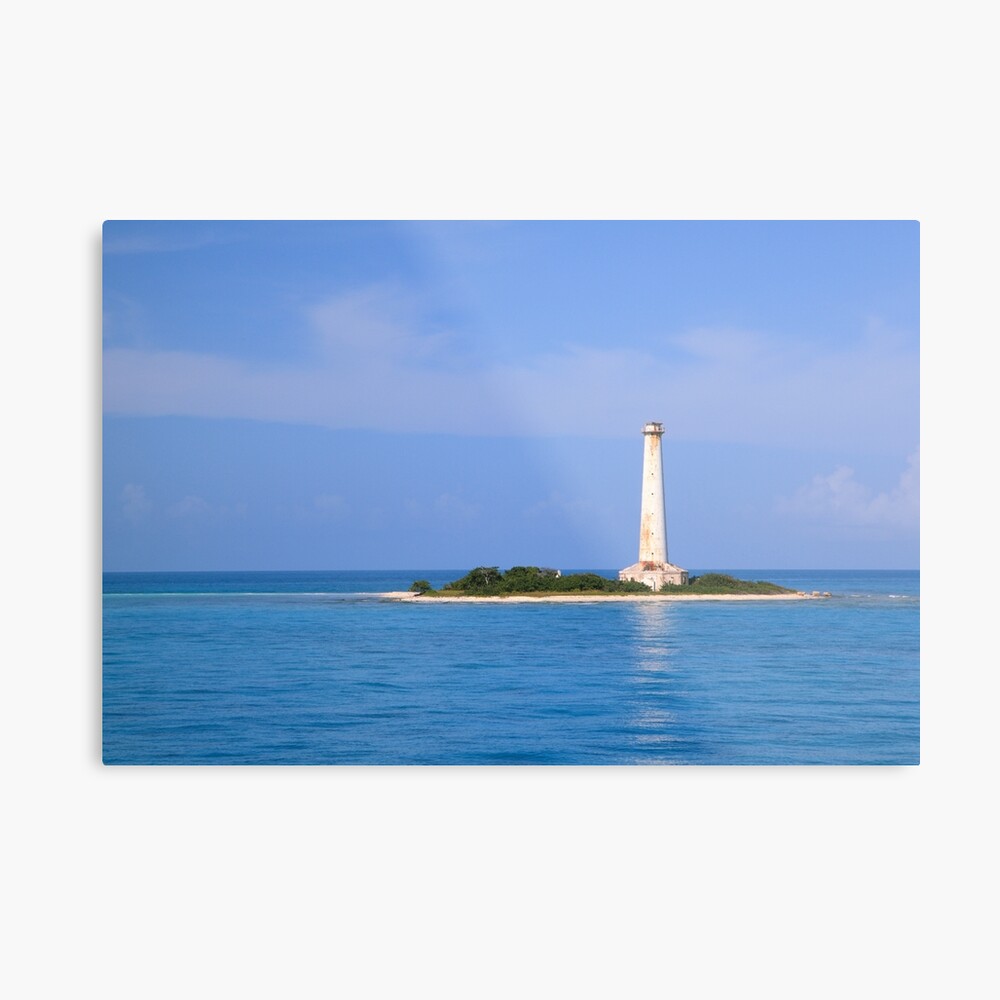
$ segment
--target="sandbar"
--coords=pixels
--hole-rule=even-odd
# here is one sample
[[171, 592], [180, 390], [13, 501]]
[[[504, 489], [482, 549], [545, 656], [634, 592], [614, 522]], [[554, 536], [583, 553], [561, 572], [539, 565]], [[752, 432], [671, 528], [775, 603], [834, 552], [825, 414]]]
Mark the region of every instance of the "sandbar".
[[830, 595], [810, 594], [803, 592], [775, 594], [675, 594], [668, 595], [648, 594], [622, 594], [588, 595], [542, 593], [538, 595], [476, 596], [423, 596], [409, 591], [381, 593], [383, 599], [395, 601], [418, 602], [425, 604], [450, 603], [597, 603], [620, 602], [638, 603], [649, 602], [726, 601], [789, 601], [821, 599]]

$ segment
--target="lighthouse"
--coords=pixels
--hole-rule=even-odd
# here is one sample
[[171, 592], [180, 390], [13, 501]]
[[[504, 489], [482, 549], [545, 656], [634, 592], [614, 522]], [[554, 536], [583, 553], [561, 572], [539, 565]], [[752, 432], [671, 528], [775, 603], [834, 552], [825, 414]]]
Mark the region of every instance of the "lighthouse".
[[662, 422], [647, 422], [643, 428], [644, 444], [638, 562], [620, 571], [619, 579], [643, 582], [656, 591], [666, 584], [687, 584], [688, 571], [669, 563], [668, 554], [663, 484], [661, 439], [664, 432]]

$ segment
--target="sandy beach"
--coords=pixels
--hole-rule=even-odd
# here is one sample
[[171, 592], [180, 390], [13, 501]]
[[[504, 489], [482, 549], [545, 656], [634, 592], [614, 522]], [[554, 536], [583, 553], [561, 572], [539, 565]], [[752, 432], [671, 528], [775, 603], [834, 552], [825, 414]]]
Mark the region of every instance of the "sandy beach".
[[497, 596], [442, 596], [428, 597], [405, 591], [382, 593], [381, 597], [387, 600], [417, 602], [428, 604], [445, 603], [583, 603], [616, 602], [665, 602], [688, 601], [788, 601], [821, 599], [827, 595], [798, 593], [765, 595], [745, 594], [699, 594], [677, 595], [636, 594], [581, 595], [567, 594], [553, 594]]

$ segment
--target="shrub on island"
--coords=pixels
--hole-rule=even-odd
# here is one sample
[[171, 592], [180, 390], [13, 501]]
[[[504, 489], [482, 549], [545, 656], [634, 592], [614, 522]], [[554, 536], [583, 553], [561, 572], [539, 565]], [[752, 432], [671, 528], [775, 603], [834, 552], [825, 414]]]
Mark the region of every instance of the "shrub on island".
[[[590, 573], [561, 575], [557, 570], [528, 566], [515, 566], [502, 573], [498, 567], [481, 567], [474, 569], [461, 578], [446, 584], [440, 591], [426, 590], [419, 591], [430, 596], [438, 595], [447, 596], [507, 596], [525, 594], [574, 594], [651, 593], [650, 588], [645, 584], [633, 581], [621, 581]], [[426, 583], [418, 580], [410, 589], [416, 589], [416, 583]]]
[[[516, 566], [503, 573], [498, 567], [479, 566], [459, 579], [446, 584], [440, 591], [434, 590], [426, 579], [415, 581], [409, 589], [423, 596], [507, 596], [527, 594], [653, 594], [650, 587], [638, 581], [612, 579], [591, 573], [561, 575], [558, 571], [531, 566]], [[668, 584], [655, 593], [666, 596], [681, 594], [756, 594], [763, 595], [796, 592], [768, 581], [745, 581], [726, 574], [709, 573], [699, 577], [692, 577], [688, 584]]]
[[658, 592], [665, 595], [676, 594], [758, 594], [762, 595], [788, 593], [795, 593], [795, 591], [766, 581], [748, 581], [739, 579], [727, 574], [709, 573], [702, 576], [692, 576], [687, 585], [668, 584]]

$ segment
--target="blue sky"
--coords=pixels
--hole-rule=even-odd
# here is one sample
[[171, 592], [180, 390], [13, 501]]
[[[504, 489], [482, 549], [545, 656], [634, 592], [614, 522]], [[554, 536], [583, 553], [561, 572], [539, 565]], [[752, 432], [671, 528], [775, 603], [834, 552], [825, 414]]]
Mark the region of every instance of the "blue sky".
[[625, 566], [636, 557], [643, 422], [662, 420], [670, 558], [688, 568], [916, 568], [919, 558], [919, 230], [916, 222], [405, 222], [107, 222], [103, 254], [104, 569], [450, 568], [527, 562], [571, 568]]

